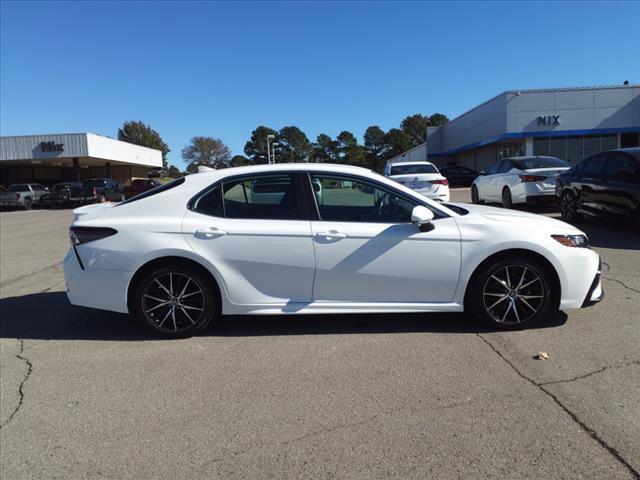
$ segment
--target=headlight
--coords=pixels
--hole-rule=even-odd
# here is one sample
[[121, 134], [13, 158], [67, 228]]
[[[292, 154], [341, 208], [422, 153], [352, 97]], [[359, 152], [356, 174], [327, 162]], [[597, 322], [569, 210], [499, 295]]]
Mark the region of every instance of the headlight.
[[563, 245], [570, 247], [587, 248], [589, 247], [589, 243], [588, 239], [586, 235], [578, 234], [580, 235], [551, 235], [551, 237]]

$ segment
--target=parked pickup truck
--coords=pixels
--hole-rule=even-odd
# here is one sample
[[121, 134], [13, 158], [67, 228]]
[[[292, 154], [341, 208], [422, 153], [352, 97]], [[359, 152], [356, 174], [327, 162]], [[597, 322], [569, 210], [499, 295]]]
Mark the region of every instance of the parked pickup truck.
[[119, 184], [112, 179], [104, 178], [99, 178], [73, 182], [66, 182], [57, 184], [52, 187], [50, 193], [43, 198], [43, 203], [51, 207], [58, 207], [68, 205], [81, 205], [91, 203], [103, 203], [109, 201], [119, 201], [123, 200], [123, 195]]
[[128, 199], [139, 194], [161, 185], [158, 181], [151, 179], [133, 179], [131, 185], [123, 187], [123, 194], [125, 199]]
[[41, 202], [41, 197], [47, 193], [47, 189], [40, 184], [32, 183], [26, 183], [24, 184], [13, 184], [9, 186], [8, 191], [4, 192], [0, 192], [0, 206], [5, 208], [10, 207], [16, 207], [28, 210], [34, 205], [39, 205]]

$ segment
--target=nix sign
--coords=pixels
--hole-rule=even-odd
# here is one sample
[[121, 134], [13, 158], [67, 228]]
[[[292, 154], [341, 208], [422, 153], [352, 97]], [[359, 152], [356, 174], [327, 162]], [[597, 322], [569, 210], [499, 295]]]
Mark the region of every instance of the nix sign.
[[41, 142], [40, 144], [40, 148], [42, 152], [60, 152], [64, 151], [63, 148], [63, 144], [58, 144], [52, 141], [48, 141], [50, 142]]
[[560, 125], [560, 115], [552, 115], [548, 116], [538, 116], [537, 119], [537, 125], [540, 126], [553, 126]]

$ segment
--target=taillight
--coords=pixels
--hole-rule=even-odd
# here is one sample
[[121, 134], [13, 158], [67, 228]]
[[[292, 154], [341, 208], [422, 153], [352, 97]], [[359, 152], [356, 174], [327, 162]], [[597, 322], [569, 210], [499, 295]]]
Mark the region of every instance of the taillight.
[[532, 182], [536, 182], [545, 180], [547, 177], [542, 176], [530, 175], [520, 175], [521, 181], [523, 183]]
[[78, 245], [105, 238], [117, 234], [117, 230], [105, 227], [86, 227], [72, 226], [69, 230], [69, 234], [72, 244]]
[[93, 187], [92, 192], [92, 194], [94, 197], [97, 196], [97, 188], [95, 187]]
[[445, 178], [442, 179], [434, 180], [431, 181], [432, 184], [447, 185], [449, 184], [448, 180]]
[[19, 200], [20, 198], [20, 194], [18, 193], [16, 193], [16, 200]]

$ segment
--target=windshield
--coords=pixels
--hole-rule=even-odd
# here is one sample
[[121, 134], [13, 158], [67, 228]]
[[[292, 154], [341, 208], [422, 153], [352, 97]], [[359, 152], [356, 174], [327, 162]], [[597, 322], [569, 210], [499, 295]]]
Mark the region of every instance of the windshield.
[[413, 174], [434, 173], [438, 173], [438, 171], [434, 165], [430, 164], [411, 164], [409, 165], [396, 165], [391, 167], [390, 175], [409, 175]]
[[519, 160], [515, 162], [518, 167], [523, 170], [535, 169], [540, 168], [566, 168], [570, 167], [569, 163], [563, 160], [553, 157], [534, 157], [532, 158], [527, 158]]
[[9, 191], [14, 192], [18, 192], [25, 191], [29, 190], [29, 189], [28, 185], [24, 184], [15, 184], [17, 185], [12, 185], [9, 187]]

